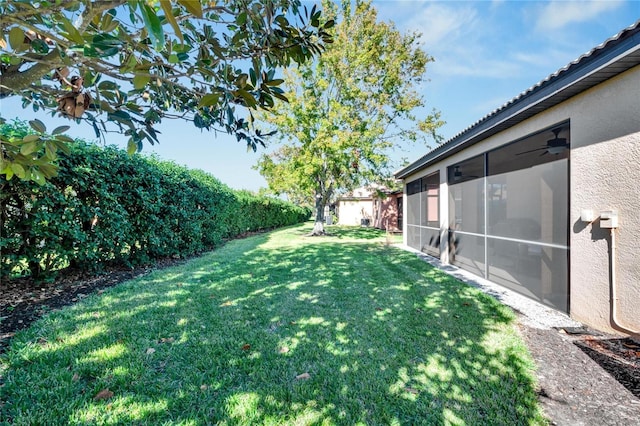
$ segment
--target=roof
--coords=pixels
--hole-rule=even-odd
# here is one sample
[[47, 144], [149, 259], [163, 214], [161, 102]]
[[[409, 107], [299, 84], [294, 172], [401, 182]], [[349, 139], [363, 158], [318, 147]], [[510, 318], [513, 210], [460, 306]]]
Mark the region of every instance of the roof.
[[633, 24], [555, 72], [515, 97], [409, 165], [395, 172], [395, 178], [402, 179], [465, 148], [513, 126], [535, 115], [595, 86], [640, 64], [640, 19]]
[[373, 183], [369, 185], [357, 188], [350, 192], [338, 197], [337, 200], [340, 201], [368, 200], [372, 199], [380, 194], [385, 194], [385, 196], [396, 194], [402, 194], [404, 190], [400, 189], [391, 189], [386, 187], [382, 185]]

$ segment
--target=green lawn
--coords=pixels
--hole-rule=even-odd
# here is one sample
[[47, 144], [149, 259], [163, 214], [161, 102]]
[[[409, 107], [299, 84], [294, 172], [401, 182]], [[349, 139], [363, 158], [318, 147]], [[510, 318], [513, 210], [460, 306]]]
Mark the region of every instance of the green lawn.
[[309, 224], [235, 241], [213, 252], [178, 267], [162, 270], [91, 296], [71, 308], [52, 313], [15, 337], [9, 351], [0, 359], [4, 385], [0, 388], [1, 420], [21, 424], [146, 424], [221, 425], [444, 424], [545, 424], [536, 400], [533, 362], [514, 328], [515, 314], [491, 298], [434, 269], [414, 255], [389, 246], [385, 233], [369, 229], [328, 227], [333, 237], [307, 237]]

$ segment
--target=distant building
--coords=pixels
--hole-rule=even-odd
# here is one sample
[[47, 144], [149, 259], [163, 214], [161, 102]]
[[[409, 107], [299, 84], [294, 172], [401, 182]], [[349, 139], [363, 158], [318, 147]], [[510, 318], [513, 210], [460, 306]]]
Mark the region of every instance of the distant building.
[[402, 232], [403, 190], [397, 190], [395, 191], [382, 191], [382, 194], [378, 193], [378, 196], [374, 196], [373, 203], [373, 226], [379, 229], [386, 230], [392, 232]]
[[361, 226], [372, 226], [377, 228], [394, 232], [400, 232], [402, 229], [402, 205], [403, 195], [401, 190], [395, 191], [389, 190], [381, 186], [373, 185], [374, 186], [361, 187], [337, 199], [337, 206], [338, 224], [350, 226], [356, 225]]

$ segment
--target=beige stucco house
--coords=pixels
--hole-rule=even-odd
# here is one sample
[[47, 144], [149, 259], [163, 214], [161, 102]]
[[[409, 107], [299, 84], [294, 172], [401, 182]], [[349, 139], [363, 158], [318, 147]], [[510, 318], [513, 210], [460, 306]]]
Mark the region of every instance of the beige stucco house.
[[342, 196], [337, 199], [337, 206], [338, 224], [341, 225], [351, 226], [369, 224], [373, 218], [373, 191], [365, 187], [360, 187], [347, 194]]
[[405, 244], [536, 300], [596, 329], [627, 334], [640, 333], [640, 20], [535, 85], [395, 174], [404, 181], [404, 240]]
[[389, 190], [378, 185], [358, 188], [351, 192], [338, 198], [337, 203], [338, 224], [350, 226], [356, 225], [361, 226], [372, 226], [379, 229], [388, 230], [392, 232], [399, 232], [402, 228], [402, 203], [403, 195], [402, 191], [397, 191]]

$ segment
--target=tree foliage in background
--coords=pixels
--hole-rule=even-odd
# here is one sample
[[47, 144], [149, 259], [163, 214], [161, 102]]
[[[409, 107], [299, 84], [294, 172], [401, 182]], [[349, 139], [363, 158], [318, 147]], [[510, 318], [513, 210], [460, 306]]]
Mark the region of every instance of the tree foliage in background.
[[289, 103], [276, 105], [269, 115], [261, 115], [261, 119], [269, 122], [277, 131], [284, 144], [272, 153], [261, 156], [258, 167], [273, 192], [287, 194], [291, 200], [313, 200], [316, 207], [316, 226], [313, 234], [323, 234], [322, 216], [324, 207], [336, 192], [350, 190], [368, 181], [379, 181], [380, 177], [389, 175], [391, 149], [403, 144], [435, 136], [435, 130], [442, 124], [436, 111], [419, 118], [415, 111], [426, 103], [418, 91], [431, 57], [418, 47], [419, 34], [400, 34], [392, 23], [377, 22], [377, 11], [369, 1], [351, 1], [345, 0], [338, 9], [332, 2], [324, 1], [323, 12], [337, 21], [332, 33], [334, 41], [319, 59], [286, 69], [285, 84]]
[[[332, 21], [320, 20], [322, 12], [302, 6], [300, 0], [80, 0], [58, 1], [9, 0], [0, 2], [0, 99], [20, 95], [24, 107], [61, 114], [73, 120], [89, 122], [98, 138], [111, 131], [117, 131], [129, 137], [128, 151], [141, 150], [144, 140], [152, 144], [158, 142], [156, 127], [163, 119], [174, 118], [191, 121], [197, 128], [231, 133], [255, 150], [257, 145], [264, 144], [263, 135], [253, 129], [251, 111], [273, 107], [277, 99], [286, 100], [275, 73], [276, 67], [303, 63], [321, 52], [330, 39], [326, 30], [332, 26]], [[24, 140], [1, 136], [0, 174], [43, 183], [45, 179], [55, 175], [56, 151], [69, 142], [58, 127], [59, 137], [45, 140], [46, 129], [39, 122], [31, 125], [37, 133]]]
[[[31, 274], [40, 278], [50, 277], [58, 270], [69, 267], [95, 271], [106, 264], [127, 265], [150, 263], [159, 258], [188, 256], [212, 248], [227, 239], [247, 232], [295, 224], [308, 219], [310, 211], [279, 199], [260, 197], [245, 191], [234, 191], [209, 174], [152, 158], [128, 155], [124, 151], [111, 147], [106, 149], [80, 141], [70, 144], [70, 152], [61, 154], [59, 174], [40, 185], [24, 180], [0, 180], [0, 215], [2, 226], [0, 241], [0, 280], [13, 274]], [[25, 122], [0, 125], [0, 131], [19, 138], [35, 133]]]

